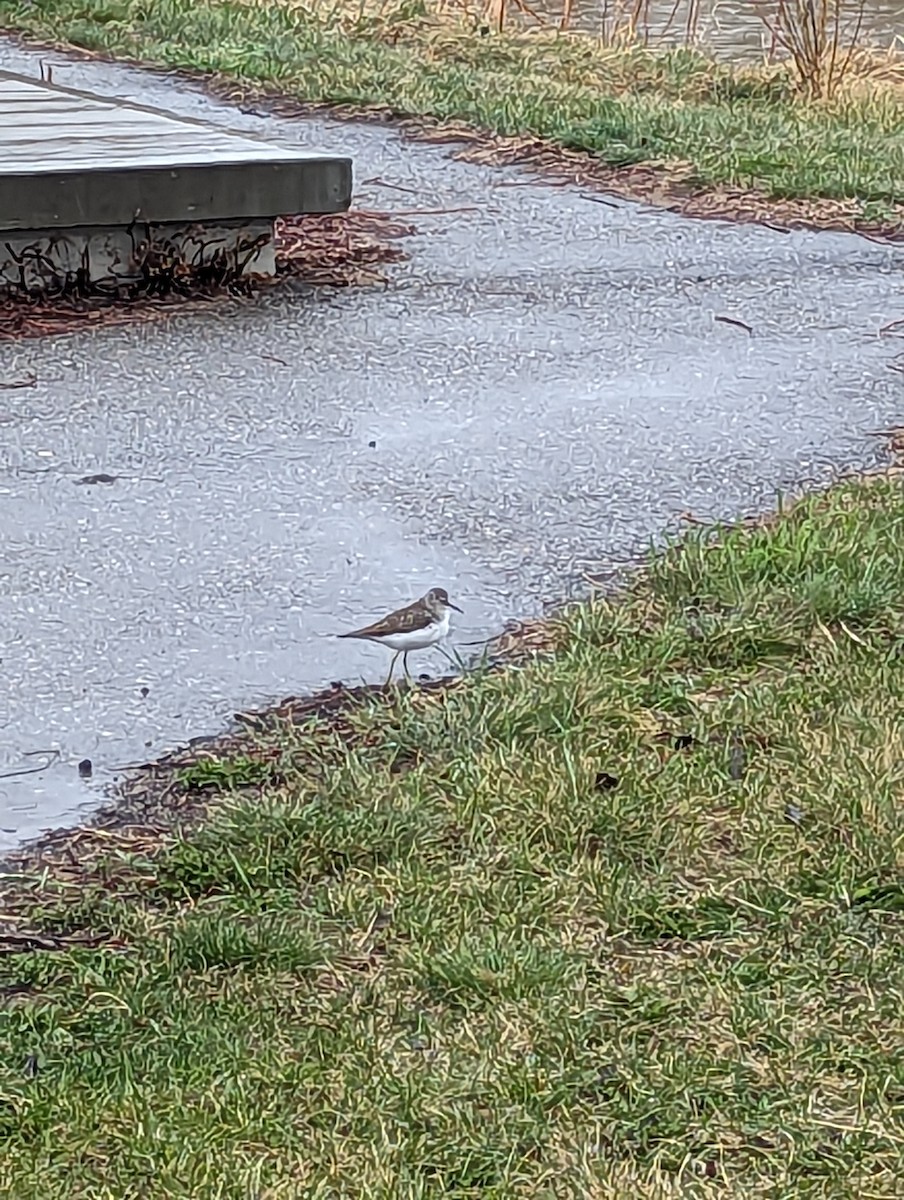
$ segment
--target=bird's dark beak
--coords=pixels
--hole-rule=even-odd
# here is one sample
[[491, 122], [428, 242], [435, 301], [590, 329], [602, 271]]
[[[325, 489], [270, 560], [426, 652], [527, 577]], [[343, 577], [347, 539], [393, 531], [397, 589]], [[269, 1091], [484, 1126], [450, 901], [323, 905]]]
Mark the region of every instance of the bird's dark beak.
[[460, 613], [464, 612], [460, 607], [448, 601], [448, 607], [449, 607]]

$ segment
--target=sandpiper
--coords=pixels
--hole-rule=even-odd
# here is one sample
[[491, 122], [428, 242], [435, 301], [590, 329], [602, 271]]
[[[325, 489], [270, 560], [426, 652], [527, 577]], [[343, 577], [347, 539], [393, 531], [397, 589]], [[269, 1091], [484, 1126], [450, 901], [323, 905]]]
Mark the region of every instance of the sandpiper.
[[338, 635], [343, 638], [353, 638], [371, 641], [385, 645], [395, 651], [385, 686], [390, 683], [395, 665], [399, 655], [403, 655], [403, 667], [406, 677], [410, 679], [407, 664], [408, 652], [423, 649], [439, 644], [449, 634], [450, 610], [463, 611], [451, 602], [445, 589], [433, 588], [418, 600], [361, 629]]

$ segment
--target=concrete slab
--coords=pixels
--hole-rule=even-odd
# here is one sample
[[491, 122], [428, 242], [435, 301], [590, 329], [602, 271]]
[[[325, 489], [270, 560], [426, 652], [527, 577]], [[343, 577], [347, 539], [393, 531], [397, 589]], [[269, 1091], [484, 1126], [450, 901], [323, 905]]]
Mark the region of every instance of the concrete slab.
[[155, 287], [161, 273], [224, 285], [252, 272], [272, 275], [274, 268], [272, 222], [275, 216], [344, 211], [351, 201], [351, 160], [290, 147], [118, 98], [107, 98], [6, 72], [0, 74], [0, 294], [56, 294], [73, 290]]
[[0, 71], [0, 232], [81, 227], [125, 227], [137, 220], [154, 224], [243, 220], [288, 215], [345, 211], [350, 204], [352, 176], [351, 159], [293, 148], [117, 98], [106, 98]]

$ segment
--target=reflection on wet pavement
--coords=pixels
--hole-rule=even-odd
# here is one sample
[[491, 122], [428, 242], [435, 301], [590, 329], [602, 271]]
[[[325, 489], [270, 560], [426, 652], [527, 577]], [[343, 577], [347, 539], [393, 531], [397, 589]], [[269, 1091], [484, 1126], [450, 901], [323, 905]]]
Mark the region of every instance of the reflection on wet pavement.
[[[865, 463], [875, 447], [863, 434], [901, 418], [901, 385], [878, 327], [899, 316], [902, 251], [853, 237], [694, 221], [624, 203], [612, 208], [517, 173], [455, 163], [446, 148], [404, 144], [384, 128], [321, 121], [287, 122], [239, 114], [153, 75], [59, 59], [53, 77], [63, 84], [120, 94], [354, 156], [360, 207], [456, 210], [412, 217], [420, 232], [405, 244], [412, 256], [380, 286], [342, 291], [290, 289], [157, 322], [0, 346], [0, 380], [37, 375], [34, 388], [0, 392], [0, 507], [5, 548], [0, 574], [0, 773], [32, 765], [27, 752], [58, 748], [61, 763], [39, 774], [0, 781], [0, 846], [72, 817], [119, 766], [223, 727], [232, 711], [343, 679], [380, 679], [389, 665], [383, 648], [334, 638], [439, 584], [462, 606], [452, 645], [488, 636], [510, 615], [530, 615], [592, 573], [634, 556], [688, 509], [701, 517], [726, 517], [768, 506], [777, 488], [826, 481], [836, 468]], [[0, 65], [27, 71], [34, 59], [5, 48]], [[412, 669], [439, 671], [441, 655], [412, 656]], [[79, 780], [77, 764], [88, 757], [95, 767], [90, 784]], [[714, 318], [742, 320], [753, 332]]]

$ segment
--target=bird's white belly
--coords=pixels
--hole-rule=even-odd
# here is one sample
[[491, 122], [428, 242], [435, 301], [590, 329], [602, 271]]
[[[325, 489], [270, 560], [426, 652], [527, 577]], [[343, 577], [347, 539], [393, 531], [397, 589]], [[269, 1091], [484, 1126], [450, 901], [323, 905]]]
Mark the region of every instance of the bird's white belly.
[[427, 648], [435, 645], [446, 637], [449, 631], [449, 618], [447, 612], [441, 620], [423, 629], [409, 631], [383, 636], [378, 639], [380, 643], [385, 645], [394, 651], [404, 652]]

